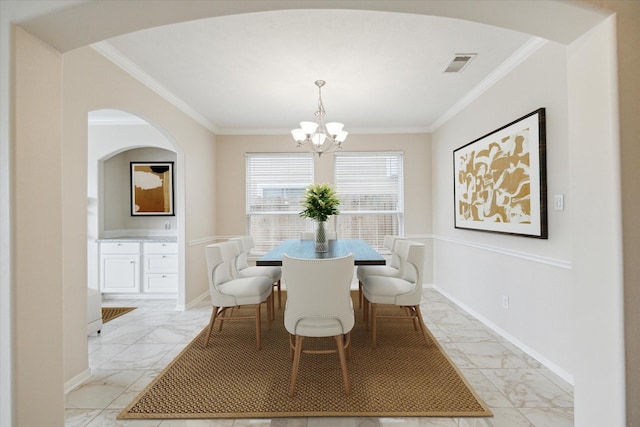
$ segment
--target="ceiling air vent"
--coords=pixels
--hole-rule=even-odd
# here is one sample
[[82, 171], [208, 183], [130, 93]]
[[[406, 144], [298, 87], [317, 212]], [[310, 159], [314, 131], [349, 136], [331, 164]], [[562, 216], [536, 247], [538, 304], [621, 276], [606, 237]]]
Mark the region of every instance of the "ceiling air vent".
[[444, 72], [447, 73], [458, 73], [462, 71], [467, 65], [477, 54], [456, 54], [451, 62], [447, 67]]

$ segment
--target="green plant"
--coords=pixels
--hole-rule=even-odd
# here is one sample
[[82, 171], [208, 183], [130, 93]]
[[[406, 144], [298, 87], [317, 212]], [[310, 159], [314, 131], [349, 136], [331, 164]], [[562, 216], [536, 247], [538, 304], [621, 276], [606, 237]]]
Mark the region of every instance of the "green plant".
[[328, 184], [311, 184], [306, 190], [301, 205], [304, 209], [300, 212], [300, 216], [322, 222], [326, 221], [329, 216], [339, 214], [338, 206], [340, 205], [340, 201], [332, 187]]

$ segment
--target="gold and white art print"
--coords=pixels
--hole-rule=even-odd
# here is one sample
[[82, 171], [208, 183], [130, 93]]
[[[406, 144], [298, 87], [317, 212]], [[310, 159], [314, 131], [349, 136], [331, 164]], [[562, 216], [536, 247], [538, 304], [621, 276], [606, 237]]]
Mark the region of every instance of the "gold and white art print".
[[131, 162], [131, 216], [174, 216], [173, 186], [173, 162]]
[[547, 235], [545, 109], [541, 108], [459, 148], [454, 151], [454, 182], [455, 228], [494, 232], [546, 239]]

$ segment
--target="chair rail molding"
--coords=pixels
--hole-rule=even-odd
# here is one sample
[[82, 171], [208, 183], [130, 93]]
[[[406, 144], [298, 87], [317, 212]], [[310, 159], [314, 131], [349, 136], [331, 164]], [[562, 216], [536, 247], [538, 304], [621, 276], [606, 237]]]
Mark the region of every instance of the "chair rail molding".
[[518, 258], [541, 264], [544, 264], [568, 270], [572, 270], [572, 263], [571, 261], [547, 257], [539, 255], [504, 248], [500, 247], [482, 244], [475, 242], [443, 236], [436, 236], [438, 235], [432, 237], [435, 240], [466, 246], [485, 251]]
[[237, 235], [225, 235], [227, 236], [221, 235], [223, 236], [209, 236], [197, 239], [189, 240], [186, 245], [190, 247], [197, 246], [205, 244], [217, 243], [229, 240], [230, 238], [237, 237]]

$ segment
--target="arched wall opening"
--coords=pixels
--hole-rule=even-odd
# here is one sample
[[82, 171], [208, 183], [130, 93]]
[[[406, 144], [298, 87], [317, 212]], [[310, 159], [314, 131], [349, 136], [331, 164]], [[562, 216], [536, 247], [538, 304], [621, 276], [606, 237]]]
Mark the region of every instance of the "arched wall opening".
[[[522, 14], [524, 20], [526, 15], [526, 19], [537, 21], [541, 25], [547, 25], [551, 27], [554, 25], [550, 22], [544, 19], [540, 18], [540, 15], [539, 15]], [[112, 36], [119, 34], [123, 32], [122, 30], [113, 30], [110, 34], [95, 38], [96, 39], [92, 41], [98, 41], [106, 38]], [[463, 11], [459, 11], [458, 15], [456, 15], [462, 18], [463, 17], [467, 17], [468, 19], [472, 19], [472, 17], [469, 17], [468, 14]], [[562, 23], [559, 25], [565, 26], [567, 22], [571, 22], [569, 21], [571, 20], [559, 19], [556, 21]], [[59, 45], [58, 50], [59, 48], [61, 52], [67, 51], [72, 48], [65, 48]], [[50, 41], [44, 33], [41, 37], [41, 38], [46, 41]], [[7, 143], [8, 144], [7, 140], [9, 140], [6, 138], [4, 139], [3, 140], [3, 144]], [[352, 4], [355, 2], [343, 2], [346, 4]], [[51, 45], [56, 46], [56, 42], [51, 42]], [[100, 20], [96, 18], [94, 18], [95, 22], [99, 22]], [[234, 13], [234, 11], [228, 11], [224, 13]], [[461, 7], [464, 7], [465, 3], [461, 3]], [[3, 340], [3, 344], [7, 344], [7, 341]], [[18, 378], [17, 382], [21, 382], [21, 378]], [[148, 26], [152, 26], [154, 24], [150, 23], [149, 22]], [[38, 34], [38, 31], [33, 31], [34, 34]], [[21, 333], [28, 333], [31, 331], [25, 331]], [[86, 42], [82, 42], [81, 46], [82, 45], [86, 44]], [[536, 15], [539, 19], [534, 19]], [[566, 7], [571, 7], [570, 5], [566, 5]], [[26, 387], [26, 388], [28, 392], [29, 387]], [[86, 25], [86, 22], [82, 21], [84, 22], [82, 23]], [[131, 31], [130, 27], [127, 31]], [[138, 27], [143, 29], [143, 26]], [[596, 24], [591, 25], [595, 27]], [[16, 189], [19, 191], [20, 189], [21, 188]], [[7, 318], [3, 318], [4, 321]], [[593, 360], [593, 357], [589, 358]], [[54, 384], [55, 387], [58, 384]], [[3, 138], [4, 136], [4, 131], [3, 133]], [[536, 3], [534, 2], [529, 2], [532, 3]], [[581, 399], [584, 401], [584, 398]], [[19, 287], [20, 283], [18, 283]], [[583, 307], [581, 308], [585, 308], [587, 307]], [[91, 20], [88, 21], [91, 22]], [[440, 3], [442, 2], [437, 2]], [[480, 13], [482, 12], [481, 10]], [[19, 140], [18, 143], [20, 142]], [[46, 347], [45, 350], [46, 352]]]
[[[120, 110], [102, 109], [88, 112], [87, 195], [88, 199], [87, 226], [87, 282], [89, 288], [100, 289], [99, 280], [99, 255], [98, 240], [112, 238], [175, 238], [179, 243], [179, 257], [178, 288], [175, 293], [155, 295], [164, 298], [175, 298], [177, 308], [184, 308], [185, 303], [184, 278], [184, 237], [184, 214], [185, 210], [184, 185], [184, 155], [180, 146], [166, 129], [136, 114]], [[174, 163], [174, 216], [155, 216], [133, 217], [131, 212], [129, 161], [146, 162], [169, 161]]]

